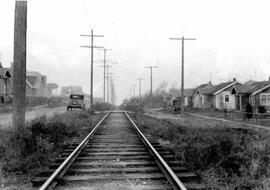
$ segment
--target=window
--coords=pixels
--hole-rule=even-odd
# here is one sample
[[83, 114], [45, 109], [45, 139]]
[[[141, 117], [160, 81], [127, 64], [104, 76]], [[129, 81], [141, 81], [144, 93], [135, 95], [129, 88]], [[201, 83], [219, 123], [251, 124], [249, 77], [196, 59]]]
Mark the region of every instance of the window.
[[260, 104], [263, 105], [269, 106], [270, 104], [270, 93], [261, 93], [260, 96]]
[[224, 98], [224, 102], [229, 102], [229, 95], [225, 95]]

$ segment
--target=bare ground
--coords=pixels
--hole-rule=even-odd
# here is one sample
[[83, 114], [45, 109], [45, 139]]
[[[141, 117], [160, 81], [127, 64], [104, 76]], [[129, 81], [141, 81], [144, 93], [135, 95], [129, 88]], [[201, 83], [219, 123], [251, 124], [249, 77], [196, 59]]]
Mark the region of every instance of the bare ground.
[[173, 114], [166, 112], [161, 109], [148, 109], [145, 111], [146, 115], [159, 119], [161, 119], [168, 120], [174, 124], [188, 127], [199, 128], [213, 128], [220, 127], [239, 128], [252, 129], [256, 131], [259, 130], [263, 130], [259, 128], [255, 128], [250, 125], [246, 123], [239, 123], [241, 122], [235, 123], [236, 122], [218, 120], [205, 118], [195, 116], [187, 114], [183, 116], [179, 114]]

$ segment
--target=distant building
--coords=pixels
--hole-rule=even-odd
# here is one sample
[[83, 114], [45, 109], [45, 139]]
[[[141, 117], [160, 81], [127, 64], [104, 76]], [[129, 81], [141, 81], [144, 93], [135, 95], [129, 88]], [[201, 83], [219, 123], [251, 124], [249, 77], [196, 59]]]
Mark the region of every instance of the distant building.
[[65, 96], [67, 97], [71, 94], [83, 94], [83, 91], [81, 86], [63, 86], [61, 89], [61, 96]]
[[237, 97], [236, 106], [237, 104], [237, 109], [244, 110], [246, 106], [248, 103], [252, 105], [255, 109], [255, 110], [260, 106], [265, 106], [265, 107], [269, 112], [270, 110], [270, 77], [268, 81], [251, 82], [246, 85], [235, 85], [232, 90], [232, 93]]
[[54, 83], [48, 83], [47, 86], [47, 96], [49, 97], [58, 95], [57, 94], [58, 85]]
[[193, 96], [193, 107], [196, 108], [204, 108], [202, 109], [209, 108], [215, 108], [220, 110], [227, 109], [232, 109], [232, 110], [236, 109], [236, 98], [232, 91], [232, 87], [236, 84], [241, 84], [237, 82], [235, 78], [234, 77], [233, 81], [220, 83], [216, 85], [212, 85], [210, 81], [208, 84], [203, 84], [199, 86], [196, 90], [194, 95]]
[[9, 68], [3, 68], [3, 67], [0, 61], [0, 102], [3, 103], [9, 101], [11, 98], [12, 88], [12, 84], [11, 82], [12, 78], [11, 78], [12, 76], [10, 72]]
[[237, 82], [235, 77], [232, 82], [224, 82], [216, 85], [208, 84], [203, 84], [198, 87], [193, 95], [193, 107], [198, 108], [213, 108], [221, 110], [225, 109], [232, 110], [241, 110], [245, 111], [246, 105], [251, 104], [256, 111], [259, 106], [264, 106], [268, 112], [270, 109], [270, 77], [268, 81], [262, 81], [256, 82], [250, 80], [243, 84]]
[[36, 71], [27, 71], [26, 76], [26, 96], [35, 97], [46, 97], [47, 95], [47, 76], [43, 75]]

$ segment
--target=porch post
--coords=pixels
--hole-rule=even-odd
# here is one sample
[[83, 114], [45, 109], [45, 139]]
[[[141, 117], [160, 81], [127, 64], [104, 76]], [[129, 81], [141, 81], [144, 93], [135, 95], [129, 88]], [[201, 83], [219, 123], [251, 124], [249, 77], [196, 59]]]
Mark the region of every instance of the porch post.
[[242, 95], [239, 95], [240, 107], [240, 111], [244, 110], [242, 108]]

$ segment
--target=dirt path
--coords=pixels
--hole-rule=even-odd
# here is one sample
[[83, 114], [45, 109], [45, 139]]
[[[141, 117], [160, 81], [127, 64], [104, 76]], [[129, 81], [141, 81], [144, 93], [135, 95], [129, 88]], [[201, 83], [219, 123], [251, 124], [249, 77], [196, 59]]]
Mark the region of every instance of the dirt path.
[[162, 111], [162, 109], [150, 109], [146, 110], [146, 115], [160, 119], [168, 120], [175, 124], [196, 128], [209, 128], [222, 127], [239, 128], [243, 128], [247, 129], [247, 128], [255, 130], [269, 130], [270, 128], [269, 128], [262, 126], [251, 124], [240, 122], [236, 122], [223, 119], [214, 118], [200, 115], [187, 113], [183, 116], [179, 114], [173, 114]]
[[[66, 106], [63, 106], [59, 107], [50, 108], [46, 107], [37, 107], [33, 109], [26, 112], [26, 120], [28, 121], [33, 119], [36, 117], [43, 116], [41, 115], [46, 115], [49, 117], [57, 113], [62, 113], [66, 112]], [[4, 128], [11, 127], [12, 121], [12, 113], [3, 113], [1, 114], [0, 115], [0, 128]]]

